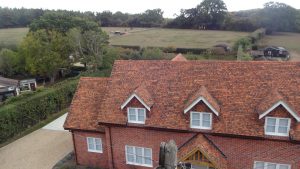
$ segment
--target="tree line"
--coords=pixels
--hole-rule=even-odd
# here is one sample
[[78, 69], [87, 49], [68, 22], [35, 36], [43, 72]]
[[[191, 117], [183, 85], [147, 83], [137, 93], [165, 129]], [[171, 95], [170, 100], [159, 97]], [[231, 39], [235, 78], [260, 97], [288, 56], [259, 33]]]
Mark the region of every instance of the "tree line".
[[21, 27], [25, 27], [32, 23], [35, 20], [48, 13], [57, 13], [79, 18], [85, 18], [96, 22], [104, 27], [160, 27], [173, 28], [196, 29], [230, 30], [237, 31], [253, 31], [262, 27], [267, 28], [268, 33], [275, 31], [279, 31], [300, 32], [300, 11], [284, 3], [272, 2], [266, 3], [262, 9], [258, 9], [234, 12], [228, 12], [226, 5], [222, 0], [203, 0], [200, 4], [193, 8], [187, 9], [182, 9], [180, 13], [173, 19], [163, 18], [163, 11], [159, 9], [146, 10], [145, 12], [138, 14], [133, 14], [118, 12], [113, 13], [109, 11], [97, 12], [84, 12], [60, 10], [55, 11], [38, 9], [28, 9], [22, 8], [20, 9], [0, 8], [0, 28]]

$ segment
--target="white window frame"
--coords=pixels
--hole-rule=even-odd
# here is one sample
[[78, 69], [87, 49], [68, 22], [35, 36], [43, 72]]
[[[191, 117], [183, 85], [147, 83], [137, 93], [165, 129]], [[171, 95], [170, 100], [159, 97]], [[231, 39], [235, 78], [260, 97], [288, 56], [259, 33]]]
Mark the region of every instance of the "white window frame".
[[[291, 165], [289, 164], [276, 163], [270, 162], [258, 161], [254, 161], [253, 169], [267, 169], [267, 166], [271, 164], [275, 164], [276, 165], [276, 169], [281, 169], [279, 168], [281, 165], [288, 166], [288, 169], [291, 169]], [[264, 163], [264, 167], [262, 168], [256, 168], [256, 163]]]
[[[87, 143], [87, 146], [88, 152], [101, 153], [103, 153], [102, 139], [100, 138], [91, 137], [87, 137], [86, 139]], [[89, 139], [92, 139], [94, 147], [94, 149], [91, 149], [89, 146]], [[100, 150], [96, 150], [96, 140], [99, 140], [100, 144]]]
[[[190, 114], [190, 127], [195, 129], [199, 129], [210, 130], [212, 129], [212, 124], [213, 126], [212, 121], [212, 113], [204, 112], [199, 112], [191, 111]], [[192, 116], [192, 114], [200, 114], [200, 126], [194, 126], [192, 123], [192, 119], [193, 121]], [[202, 123], [203, 123], [203, 115], [206, 114], [210, 115], [210, 125], [211, 123], [210, 127], [204, 127]]]
[[[278, 136], [286, 137], [289, 136], [291, 121], [291, 119], [290, 118], [286, 118], [272, 117], [266, 117], [265, 120], [264, 131], [265, 129], [265, 135]], [[283, 119], [288, 120], [287, 133], [280, 133], [278, 132], [279, 124], [280, 119]], [[270, 119], [274, 119], [276, 120], [275, 127], [275, 132], [267, 132], [267, 120]]]
[[[153, 167], [153, 162], [152, 157], [153, 159], [152, 150], [153, 149], [149, 148], [142, 147], [132, 146], [126, 145], [125, 148], [125, 154], [126, 160], [126, 164], [133, 165], [148, 167]], [[151, 165], [147, 164], [145, 164], [145, 158], [143, 155], [142, 160], [143, 158], [143, 164], [138, 163], [136, 162], [132, 162], [128, 161], [127, 153], [127, 149], [128, 147], [132, 147], [133, 149], [134, 161], [136, 161], [136, 148], [141, 148], [142, 150], [142, 154], [144, 155], [144, 153], [145, 149], [149, 149], [150, 151], [151, 156], [150, 161], [151, 161]]]
[[[206, 167], [206, 169], [209, 169], [209, 166], [200, 166], [202, 167]], [[191, 169], [195, 169], [193, 165], [191, 165]], [[196, 167], [196, 166], [195, 165], [195, 167]]]
[[[145, 124], [146, 116], [146, 109], [144, 108], [128, 107], [127, 110], [127, 118], [129, 123], [144, 124]], [[138, 110], [143, 110], [144, 112], [144, 121], [138, 121]], [[130, 109], [134, 109], [135, 111], [136, 120], [134, 121], [135, 120], [130, 120], [129, 111]]]

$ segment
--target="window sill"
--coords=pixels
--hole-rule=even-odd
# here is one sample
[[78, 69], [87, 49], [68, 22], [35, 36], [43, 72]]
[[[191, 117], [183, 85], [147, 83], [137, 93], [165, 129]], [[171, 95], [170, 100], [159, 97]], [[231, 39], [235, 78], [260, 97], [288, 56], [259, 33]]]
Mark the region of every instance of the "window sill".
[[271, 136], [282, 137], [289, 137], [289, 134], [283, 134], [273, 133], [269, 133], [265, 132], [266, 137], [267, 136]]
[[153, 165], [141, 164], [136, 163], [126, 162], [127, 165], [132, 165], [146, 167], [151, 167], [149, 168], [153, 167]]
[[88, 152], [95, 153], [103, 153], [103, 151], [92, 150], [88, 150]]
[[133, 124], [143, 124], [144, 126], [145, 122], [140, 122], [132, 121], [128, 121], [128, 123]]
[[212, 128], [206, 128], [202, 127], [190, 126], [191, 129], [195, 129], [204, 130], [212, 130]]

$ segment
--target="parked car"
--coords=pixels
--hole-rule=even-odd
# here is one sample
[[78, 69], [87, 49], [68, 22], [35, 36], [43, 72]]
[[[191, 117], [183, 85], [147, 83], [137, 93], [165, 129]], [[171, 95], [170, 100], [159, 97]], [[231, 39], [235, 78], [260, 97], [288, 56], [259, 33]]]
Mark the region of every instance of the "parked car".
[[277, 57], [289, 57], [289, 53], [288, 50], [287, 50], [284, 48], [283, 47], [269, 46], [270, 47], [266, 47], [264, 50], [264, 56]]

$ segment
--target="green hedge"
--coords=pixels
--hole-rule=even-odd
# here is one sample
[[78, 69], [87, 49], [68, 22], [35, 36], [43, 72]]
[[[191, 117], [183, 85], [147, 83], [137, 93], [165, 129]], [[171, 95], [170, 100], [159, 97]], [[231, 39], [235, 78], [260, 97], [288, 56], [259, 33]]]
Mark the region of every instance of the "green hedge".
[[73, 80], [62, 83], [60, 83], [51, 88], [40, 91], [21, 100], [16, 99], [15, 101], [11, 101], [0, 107], [0, 144], [11, 138], [21, 132], [45, 119], [50, 115], [60, 111], [68, 107], [73, 97], [74, 93], [76, 89], [78, 80]]

